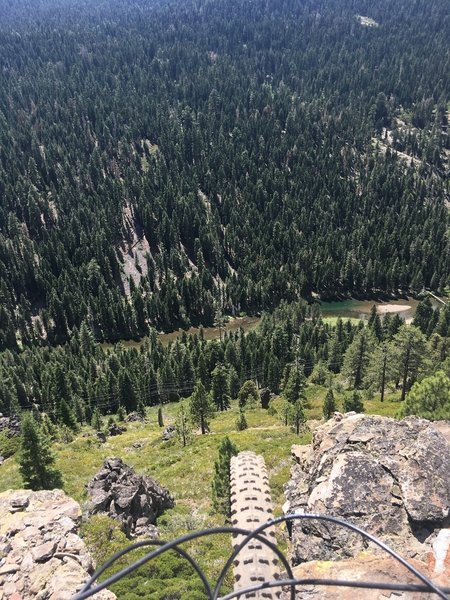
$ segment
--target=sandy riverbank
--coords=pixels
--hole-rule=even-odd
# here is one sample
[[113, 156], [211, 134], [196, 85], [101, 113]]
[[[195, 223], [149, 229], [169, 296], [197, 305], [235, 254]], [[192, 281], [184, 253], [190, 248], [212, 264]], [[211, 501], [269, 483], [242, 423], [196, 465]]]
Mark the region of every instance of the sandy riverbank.
[[377, 313], [381, 315], [384, 315], [390, 313], [399, 313], [407, 311], [411, 309], [411, 305], [391, 304], [380, 304], [382, 305], [377, 305]]

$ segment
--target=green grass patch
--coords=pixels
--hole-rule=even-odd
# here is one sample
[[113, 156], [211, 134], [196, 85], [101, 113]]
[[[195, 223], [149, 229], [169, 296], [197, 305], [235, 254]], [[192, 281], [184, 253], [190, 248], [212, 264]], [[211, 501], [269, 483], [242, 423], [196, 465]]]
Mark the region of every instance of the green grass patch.
[[341, 316], [342, 317], [334, 316], [323, 316], [322, 319], [323, 322], [331, 326], [335, 327], [339, 318], [345, 323], [349, 321], [354, 325], [358, 325], [360, 318]]

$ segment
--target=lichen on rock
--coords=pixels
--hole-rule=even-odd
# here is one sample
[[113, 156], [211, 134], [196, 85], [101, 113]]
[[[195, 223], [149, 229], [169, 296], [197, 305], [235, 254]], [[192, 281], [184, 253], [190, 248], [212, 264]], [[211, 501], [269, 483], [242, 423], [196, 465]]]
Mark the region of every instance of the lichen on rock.
[[[426, 560], [439, 533], [449, 527], [450, 499], [450, 445], [441, 433], [428, 421], [414, 417], [409, 417], [400, 421], [385, 417], [350, 414], [344, 415], [337, 414], [314, 432], [312, 445], [308, 447], [293, 447], [295, 461], [290, 482], [286, 485], [287, 511], [294, 512], [320, 513], [339, 517], [365, 529], [383, 540], [406, 556]], [[295, 564], [313, 560], [332, 560], [354, 557], [368, 545], [361, 537], [347, 530], [314, 522], [296, 522], [292, 529], [292, 556]]]

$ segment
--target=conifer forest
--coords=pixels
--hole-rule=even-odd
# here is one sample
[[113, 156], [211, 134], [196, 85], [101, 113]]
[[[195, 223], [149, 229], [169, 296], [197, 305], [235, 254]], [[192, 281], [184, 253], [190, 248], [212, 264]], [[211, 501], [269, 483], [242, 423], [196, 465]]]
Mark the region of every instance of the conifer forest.
[[[371, 315], [368, 325], [347, 321], [324, 322], [316, 299], [418, 296], [426, 289], [443, 296], [450, 287], [449, 188], [450, 156], [450, 16], [448, 0], [116, 0], [19, 0], [0, 4], [0, 411], [9, 414], [34, 407], [70, 427], [123, 407], [127, 411], [191, 396], [197, 383], [210, 393], [218, 411], [224, 409], [247, 379], [277, 394], [295, 383], [293, 373], [325, 384], [329, 377], [343, 372], [351, 389], [373, 388], [379, 393], [388, 384], [405, 396], [414, 384], [446, 363], [450, 344], [450, 309], [433, 307], [427, 298], [420, 304], [412, 327], [396, 318]], [[157, 332], [211, 326], [222, 318], [265, 313], [257, 331], [226, 334], [209, 343], [200, 335], [184, 334], [168, 345], [160, 343]], [[141, 341], [139, 348], [125, 349], [123, 340]]]

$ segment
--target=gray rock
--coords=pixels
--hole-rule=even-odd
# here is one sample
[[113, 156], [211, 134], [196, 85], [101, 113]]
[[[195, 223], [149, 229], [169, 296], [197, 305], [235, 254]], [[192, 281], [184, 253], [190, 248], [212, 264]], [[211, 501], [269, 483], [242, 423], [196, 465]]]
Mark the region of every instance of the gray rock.
[[54, 541], [50, 541], [40, 545], [34, 548], [32, 551], [33, 560], [36, 562], [44, 562], [52, 557], [56, 549], [57, 543]]
[[90, 501], [96, 512], [101, 512], [106, 510], [111, 500], [109, 492], [101, 488], [93, 488], [90, 497]]
[[174, 437], [176, 434], [176, 427], [173, 425], [167, 425], [163, 431], [162, 436], [161, 436], [163, 441], [167, 441]]
[[11, 564], [7, 563], [0, 566], [0, 576], [15, 573], [20, 570], [20, 564], [11, 563]]
[[143, 422], [145, 421], [145, 417], [141, 414], [137, 412], [132, 412], [127, 415], [126, 420], [128, 422]]
[[[296, 463], [292, 469], [291, 478], [285, 489], [288, 512], [320, 513], [340, 517], [376, 535], [407, 556], [424, 557], [441, 529], [448, 527], [450, 510], [450, 445], [429, 421], [412, 417], [399, 421], [384, 417], [355, 414], [337, 415], [314, 432], [312, 445], [308, 447], [293, 447], [293, 453]], [[352, 557], [367, 546], [360, 537], [348, 530], [311, 521], [297, 522], [293, 526], [292, 538], [294, 563]]]
[[102, 468], [88, 484], [87, 489], [91, 505], [90, 513], [107, 512], [111, 517], [119, 520], [125, 533], [130, 536], [145, 535], [154, 535], [156, 519], [165, 509], [174, 507], [174, 502], [168, 491], [151, 477], [138, 475], [119, 458], [111, 458], [106, 460]]
[[[6, 557], [0, 560], [0, 598], [14, 600], [28, 600], [45, 599], [62, 600], [72, 598], [88, 578], [93, 568], [92, 560], [83, 541], [77, 534], [81, 518], [80, 506], [61, 490], [32, 492], [28, 490], [10, 490], [0, 494], [0, 530], [5, 538], [0, 549]], [[100, 600], [115, 600], [115, 595], [106, 590], [96, 595]]]
[[102, 432], [98, 431], [100, 432], [96, 432], [96, 436], [97, 440], [101, 442], [101, 443], [105, 443], [106, 441], [106, 435]]
[[10, 505], [10, 512], [17, 512], [25, 510], [28, 506], [29, 504], [29, 500], [28, 496], [21, 496], [19, 495], [17, 496], [11, 500]]
[[109, 436], [115, 436], [120, 435], [125, 432], [127, 431], [127, 429], [114, 423], [109, 426], [108, 431]]

